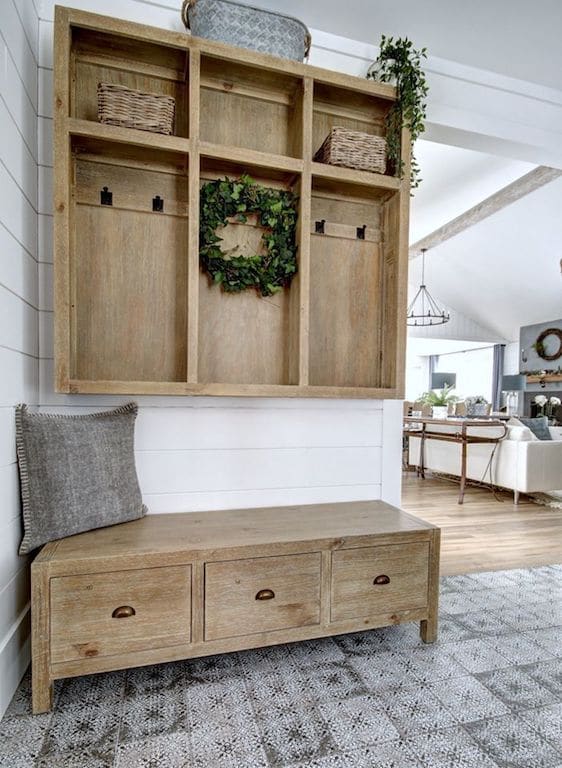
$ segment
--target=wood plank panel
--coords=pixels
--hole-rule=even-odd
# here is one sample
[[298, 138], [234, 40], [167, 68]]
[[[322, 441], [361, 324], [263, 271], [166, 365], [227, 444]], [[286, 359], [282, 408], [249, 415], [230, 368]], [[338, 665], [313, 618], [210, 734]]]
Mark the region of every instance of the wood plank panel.
[[357, 240], [352, 241], [312, 234], [311, 241], [310, 323], [310, 384], [361, 387], [380, 387], [380, 365], [378, 357], [380, 305], [376, 298], [379, 294], [380, 246]]
[[379, 306], [378, 326], [379, 332], [379, 348], [381, 352], [381, 386], [395, 386], [397, 371], [397, 337], [406, 326], [405, 321], [406, 312], [399, 319], [397, 314], [399, 293], [398, 288], [398, 236], [400, 225], [400, 198], [397, 194], [383, 205], [383, 223], [384, 241], [382, 247], [382, 258], [380, 264], [380, 271], [381, 299]]
[[[373, 242], [311, 234], [311, 247], [309, 370], [309, 384], [313, 386], [330, 384], [342, 387], [380, 387], [380, 335], [381, 245]], [[316, 178], [313, 183], [311, 207], [311, 223], [324, 220], [327, 225], [344, 225], [349, 228], [366, 226], [373, 230], [379, 230], [381, 223], [381, 205], [375, 200], [356, 196], [357, 188], [342, 187], [338, 195], [329, 181]]]
[[290, 370], [290, 381], [305, 387], [309, 382], [309, 330], [310, 308], [310, 237], [309, 233], [311, 224], [311, 179], [312, 125], [313, 80], [305, 78], [302, 84], [302, 93], [298, 104], [300, 121], [294, 127], [296, 141], [295, 146], [299, 148], [303, 163], [302, 173], [297, 191], [299, 198], [299, 214], [297, 230], [297, 246], [298, 272], [294, 279], [291, 293], [290, 354], [289, 360]]
[[188, 258], [187, 293], [188, 298], [187, 319], [187, 380], [191, 383], [198, 382], [198, 361], [199, 311], [199, 252], [200, 188], [200, 157], [199, 153], [200, 123], [200, 59], [199, 52], [191, 50], [189, 67], [190, 71], [189, 96], [189, 117], [191, 144], [193, 148], [189, 157], [188, 189], [189, 193]]
[[[357, 619], [327, 626], [319, 625], [260, 633], [222, 640], [202, 642], [198, 644], [182, 645], [109, 657], [97, 657], [68, 662], [59, 663], [51, 666], [51, 674], [54, 679], [154, 664], [164, 662], [209, 656], [218, 654], [301, 641], [358, 631]], [[370, 617], [361, 624], [361, 631], [406, 622], [423, 621], [427, 615], [425, 608], [411, 611], [392, 612], [392, 610]]]
[[227, 68], [220, 60], [208, 57], [201, 57], [201, 116], [200, 131], [202, 141], [223, 145], [241, 147], [279, 155], [299, 156], [300, 135], [295, 142], [294, 126], [298, 123], [299, 106], [302, 82], [299, 78], [289, 77], [280, 72], [274, 74], [265, 70], [252, 68], [238, 64], [231, 64]]
[[243, 384], [287, 384], [289, 367], [287, 336], [289, 329], [289, 313], [290, 307], [289, 290], [270, 297], [261, 297], [253, 291], [247, 291], [237, 294], [229, 294], [222, 291], [219, 286], [211, 285], [206, 274], [201, 274], [199, 294], [199, 381], [204, 382]]
[[68, 382], [71, 377], [72, 359], [71, 328], [72, 315], [70, 306], [71, 290], [70, 276], [72, 259], [71, 248], [71, 216], [70, 195], [71, 171], [69, 137], [65, 125], [70, 112], [69, 98], [70, 88], [70, 34], [67, 9], [59, 8], [57, 12], [57, 22], [54, 33], [54, 64], [55, 68], [53, 93], [54, 115], [54, 161], [57, 171], [53, 178], [54, 234], [53, 253], [57, 255], [54, 270], [55, 315], [54, 338], [55, 370], [55, 385], [58, 391], [68, 391]]
[[76, 208], [75, 225], [80, 237], [77, 247], [79, 255], [74, 264], [74, 290], [76, 309], [74, 377], [81, 379], [169, 381], [181, 381], [186, 379], [186, 307], [187, 219], [169, 216], [161, 217], [156, 214], [120, 210], [118, 214], [110, 207], [81, 205]]

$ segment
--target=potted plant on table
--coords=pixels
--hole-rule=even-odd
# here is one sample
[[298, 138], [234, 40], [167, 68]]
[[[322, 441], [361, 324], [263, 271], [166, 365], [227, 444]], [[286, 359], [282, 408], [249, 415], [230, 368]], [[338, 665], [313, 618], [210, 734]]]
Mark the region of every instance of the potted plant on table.
[[441, 390], [431, 390], [422, 394], [419, 401], [432, 407], [432, 416], [435, 418], [446, 418], [448, 414], [449, 405], [453, 405], [460, 399], [451, 393], [453, 388], [452, 386], [446, 386]]
[[[408, 38], [395, 38], [382, 35], [380, 45], [379, 55], [367, 71], [367, 78], [396, 85], [398, 96], [386, 117], [387, 157], [396, 175], [403, 177], [404, 162], [401, 153], [401, 134], [403, 126], [409, 130], [412, 145], [425, 130], [426, 106], [425, 100], [429, 90], [421, 64], [423, 59], [427, 58], [426, 48], [416, 50]], [[411, 189], [417, 188], [421, 180], [419, 167], [412, 152], [410, 182]]]

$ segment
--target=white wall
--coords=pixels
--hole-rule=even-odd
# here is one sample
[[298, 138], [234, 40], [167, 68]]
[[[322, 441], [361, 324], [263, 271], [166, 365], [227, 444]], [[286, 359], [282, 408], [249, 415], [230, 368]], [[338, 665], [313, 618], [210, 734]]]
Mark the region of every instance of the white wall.
[[409, 343], [407, 348], [406, 365], [405, 398], [408, 401], [415, 401], [419, 398], [421, 394], [427, 391], [429, 387], [429, 356], [417, 353]]
[[455, 394], [463, 399], [469, 397], [480, 395], [485, 397], [488, 402], [492, 402], [493, 352], [493, 346], [476, 349], [469, 349], [459, 352], [444, 354], [440, 354], [436, 367], [436, 372], [451, 372], [456, 373], [456, 381]]
[[29, 574], [28, 559], [18, 557], [17, 550], [21, 536], [19, 492], [14, 433], [14, 405], [22, 401], [38, 405], [38, 255], [37, 210], [38, 144], [37, 140], [38, 72], [38, 14], [32, 0], [2, 0], [0, 15], [0, 344], [0, 664], [0, 717], [4, 711], [29, 661]]

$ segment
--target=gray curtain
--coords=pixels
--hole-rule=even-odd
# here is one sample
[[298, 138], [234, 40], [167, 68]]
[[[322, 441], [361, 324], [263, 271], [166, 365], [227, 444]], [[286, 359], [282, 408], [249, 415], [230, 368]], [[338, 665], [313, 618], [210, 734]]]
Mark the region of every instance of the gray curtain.
[[438, 363], [439, 359], [439, 355], [430, 355], [429, 358], [428, 374], [429, 378], [428, 385], [428, 390], [432, 390], [432, 375], [436, 370]]
[[504, 370], [504, 361], [505, 345], [501, 344], [495, 344], [493, 348], [493, 362], [492, 385], [492, 411], [499, 411], [501, 404], [501, 399], [502, 391], [501, 387]]

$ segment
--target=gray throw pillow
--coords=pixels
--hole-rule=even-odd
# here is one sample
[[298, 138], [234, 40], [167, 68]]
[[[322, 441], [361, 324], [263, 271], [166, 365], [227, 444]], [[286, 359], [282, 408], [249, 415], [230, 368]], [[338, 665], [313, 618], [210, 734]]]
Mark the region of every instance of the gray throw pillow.
[[542, 417], [528, 418], [523, 418], [519, 417], [519, 420], [532, 431], [539, 440], [551, 440], [552, 438], [548, 426], [548, 420], [546, 416], [540, 416]]
[[134, 461], [134, 426], [138, 408], [134, 402], [111, 411], [86, 415], [55, 415], [29, 412], [25, 404], [16, 407], [16, 439], [23, 511], [24, 535], [18, 552], [25, 555], [46, 542], [81, 532], [141, 518], [148, 511], [143, 505]]

